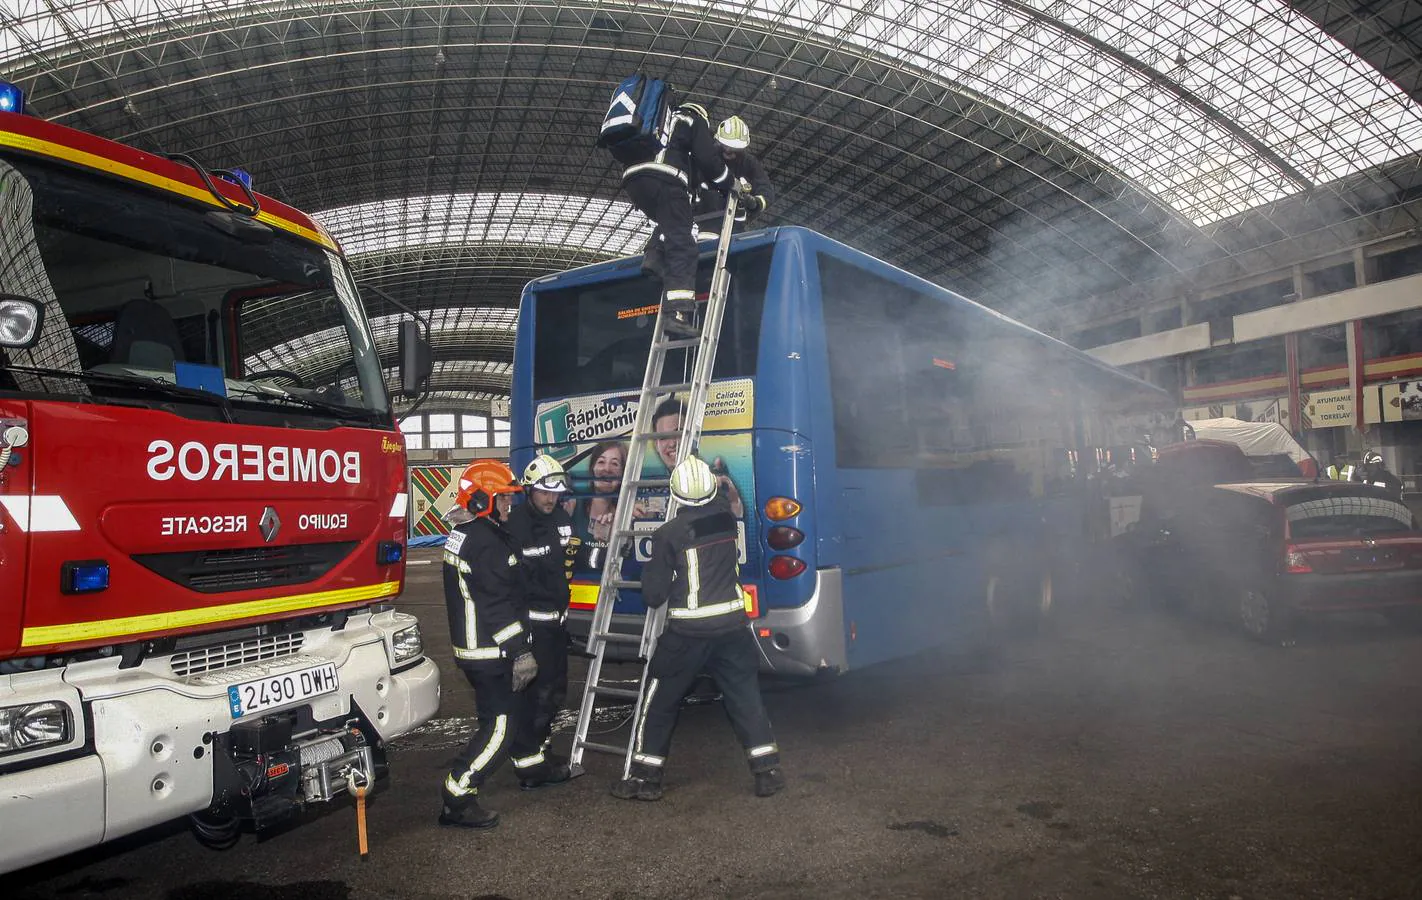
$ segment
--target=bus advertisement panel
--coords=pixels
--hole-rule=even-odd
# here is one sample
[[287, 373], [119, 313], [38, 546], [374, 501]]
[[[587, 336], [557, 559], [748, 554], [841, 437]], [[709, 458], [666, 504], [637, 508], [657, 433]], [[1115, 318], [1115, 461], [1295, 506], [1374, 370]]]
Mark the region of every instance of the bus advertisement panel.
[[[562, 462], [575, 488], [564, 506], [573, 518], [575, 535], [587, 541], [606, 542], [609, 538], [628, 452], [628, 439], [637, 411], [637, 391], [602, 393], [541, 402], [535, 416], [535, 439], [544, 451]], [[757, 521], [751, 434], [754, 418], [754, 382], [749, 377], [714, 383], [709, 390], [699, 454], [717, 474], [739, 522], [738, 549], [744, 576], [759, 570]], [[668, 489], [660, 487], [639, 488], [633, 514], [634, 528], [646, 534], [635, 541], [635, 560], [625, 564], [624, 577], [631, 579], [649, 557], [650, 536], [664, 516]], [[665, 477], [676, 464], [676, 438], [649, 441], [641, 478]], [[677, 431], [687, 396], [666, 394], [658, 402], [653, 428], [659, 432]], [[573, 587], [572, 609], [592, 610], [596, 602], [597, 572], [577, 572]], [[629, 590], [615, 607], [618, 612], [641, 611], [640, 598]], [[747, 577], [746, 590], [755, 596], [755, 585]]]

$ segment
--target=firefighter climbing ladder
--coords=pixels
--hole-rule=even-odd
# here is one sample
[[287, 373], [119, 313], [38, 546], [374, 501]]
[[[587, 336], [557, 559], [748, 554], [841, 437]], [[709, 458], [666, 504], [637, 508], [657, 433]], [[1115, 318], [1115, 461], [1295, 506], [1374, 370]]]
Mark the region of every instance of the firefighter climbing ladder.
[[[657, 317], [629, 447], [587, 645], [591, 656], [569, 761], [574, 775], [581, 775], [584, 750], [623, 756], [623, 778], [629, 773], [647, 682], [645, 662], [651, 659], [664, 624], [666, 607], [647, 613], [640, 636], [612, 631], [613, 610], [620, 589], [640, 589], [640, 582], [623, 580], [621, 570], [626, 550], [642, 531], [633, 531], [633, 510], [639, 489], [648, 487], [669, 488], [669, 477], [645, 478], [642, 472], [647, 445], [661, 438], [678, 437], [677, 460], [684, 459], [699, 446], [706, 404], [730, 281], [726, 263], [739, 198], [732, 192], [722, 218], [708, 298], [698, 337], [679, 339], [667, 336], [663, 314]], [[634, 704], [629, 735], [626, 745], [599, 743], [587, 739], [598, 699], [632, 700]], [[603, 664], [610, 644], [638, 644], [642, 670], [637, 689], [602, 681]], [[687, 391], [680, 432], [653, 432], [654, 410], [663, 399]], [[667, 351], [684, 348], [689, 351], [690, 380], [684, 383], [661, 384]], [[674, 516], [677, 503], [669, 494], [662, 522]]]

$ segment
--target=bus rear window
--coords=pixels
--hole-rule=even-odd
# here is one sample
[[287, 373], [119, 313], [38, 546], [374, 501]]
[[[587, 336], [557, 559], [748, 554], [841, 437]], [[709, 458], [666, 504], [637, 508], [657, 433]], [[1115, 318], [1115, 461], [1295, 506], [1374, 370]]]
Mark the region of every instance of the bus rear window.
[[[662, 287], [660, 280], [642, 277], [537, 293], [535, 306], [534, 363], [534, 397], [539, 400], [579, 394], [634, 390], [642, 383]], [[762, 315], [773, 245], [733, 255], [728, 261], [732, 282], [713, 375], [718, 379], [754, 376]], [[698, 277], [697, 293], [704, 295], [709, 289], [711, 266], [710, 258], [703, 260]], [[684, 362], [685, 350], [669, 353], [665, 372], [680, 372]]]

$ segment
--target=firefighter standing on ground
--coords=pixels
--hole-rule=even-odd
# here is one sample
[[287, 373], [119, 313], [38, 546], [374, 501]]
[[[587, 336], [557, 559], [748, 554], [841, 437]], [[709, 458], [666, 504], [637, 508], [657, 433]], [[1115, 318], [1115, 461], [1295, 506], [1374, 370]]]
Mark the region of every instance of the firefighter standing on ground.
[[667, 314], [666, 331], [675, 336], [691, 336], [697, 332], [691, 318], [695, 310], [695, 283], [698, 257], [691, 208], [691, 192], [701, 183], [725, 195], [736, 185], [713, 137], [705, 108], [695, 103], [682, 103], [673, 110], [663, 133], [662, 147], [654, 156], [628, 165], [623, 174], [623, 187], [632, 203], [655, 223], [653, 234], [647, 245], [645, 267], [659, 272], [663, 281], [662, 311]]
[[555, 716], [561, 709], [567, 693], [567, 659], [569, 640], [565, 625], [570, 597], [569, 583], [574, 568], [597, 568], [600, 564], [601, 548], [574, 537], [572, 518], [560, 503], [568, 487], [567, 475], [561, 464], [549, 456], [539, 455], [526, 468], [520, 482], [527, 495], [525, 502], [512, 509], [506, 527], [513, 537], [527, 575], [527, 612], [537, 673], [528, 691], [533, 733], [551, 765], [564, 765], [549, 754], [547, 748]]
[[642, 592], [649, 609], [668, 605], [667, 624], [650, 662], [641, 722], [634, 739], [630, 776], [614, 784], [612, 794], [620, 799], [659, 800], [662, 795], [662, 776], [681, 699], [690, 683], [704, 670], [714, 676], [722, 692], [726, 712], [747, 756], [757, 796], [770, 796], [785, 787], [777, 747], [761, 698], [758, 680], [758, 653], [745, 606], [745, 594], [738, 581], [737, 524], [724, 497], [718, 497], [718, 480], [704, 461], [692, 456], [678, 463], [671, 475], [671, 493], [681, 506], [675, 517], [654, 531], [650, 558], [642, 571]]
[[474, 518], [452, 529], [445, 545], [443, 575], [452, 646], [456, 661], [474, 689], [477, 713], [477, 728], [444, 781], [440, 824], [487, 829], [498, 824], [498, 815], [479, 807], [479, 789], [510, 754], [526, 790], [569, 780], [568, 766], [547, 762], [532, 731], [528, 705], [519, 695], [538, 673], [525, 617], [524, 577], [513, 538], [492, 515], [498, 496], [521, 491], [509, 468], [492, 460], [479, 460], [467, 467], [460, 478], [456, 503], [470, 512]]
[[[774, 190], [764, 167], [756, 156], [749, 152], [750, 130], [744, 121], [737, 116], [731, 116], [718, 126], [715, 139], [721, 150], [722, 157], [742, 194], [734, 230], [738, 233], [747, 224], [766, 210], [774, 198]], [[725, 194], [707, 189], [703, 184], [693, 211], [695, 219], [701, 221], [724, 212], [726, 204]], [[717, 238], [714, 228], [710, 231], [700, 230], [699, 239]]]
[[1387, 469], [1380, 454], [1375, 450], [1365, 451], [1360, 465], [1350, 473], [1348, 480], [1378, 486], [1397, 494], [1400, 499], [1403, 494], [1404, 488], [1402, 480]]

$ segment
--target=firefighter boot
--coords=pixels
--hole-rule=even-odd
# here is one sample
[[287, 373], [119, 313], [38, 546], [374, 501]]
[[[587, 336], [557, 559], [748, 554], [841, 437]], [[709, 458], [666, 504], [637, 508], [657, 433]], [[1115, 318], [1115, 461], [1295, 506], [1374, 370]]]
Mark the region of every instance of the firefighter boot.
[[695, 305], [693, 302], [668, 300], [662, 303], [661, 310], [664, 320], [664, 329], [669, 336], [682, 339], [696, 337], [700, 332], [694, 322]]
[[612, 795], [618, 799], [637, 800], [652, 802], [662, 799], [661, 769], [634, 763], [629, 777], [614, 783], [611, 790]]
[[443, 808], [438, 820], [441, 826], [455, 826], [476, 829], [490, 829], [498, 825], [499, 817], [497, 813], [483, 809], [478, 803], [477, 796], [473, 794], [463, 797], [455, 797], [446, 792], [444, 796]]
[[769, 797], [781, 791], [785, 786], [785, 780], [783, 774], [779, 768], [773, 768], [765, 771], [754, 773], [754, 792], [757, 797]]
[[570, 768], [566, 763], [550, 758], [544, 762], [519, 773], [520, 785], [521, 789], [527, 791], [563, 784], [570, 780], [571, 774]]

